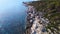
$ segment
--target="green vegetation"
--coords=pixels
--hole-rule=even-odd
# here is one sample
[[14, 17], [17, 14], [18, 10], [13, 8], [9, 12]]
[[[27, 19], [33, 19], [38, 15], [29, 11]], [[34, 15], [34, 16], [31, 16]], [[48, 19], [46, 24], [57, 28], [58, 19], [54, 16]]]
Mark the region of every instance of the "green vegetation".
[[[49, 23], [47, 27], [46, 25], [46, 28], [47, 32], [49, 28], [53, 34], [59, 34], [60, 30], [60, 0], [43, 0], [39, 1], [34, 1], [29, 4], [32, 5], [36, 8], [37, 11], [41, 11], [45, 13], [44, 16], [44, 17], [49, 19], [50, 23]], [[51, 34], [51, 33], [50, 32], [50, 34]]]

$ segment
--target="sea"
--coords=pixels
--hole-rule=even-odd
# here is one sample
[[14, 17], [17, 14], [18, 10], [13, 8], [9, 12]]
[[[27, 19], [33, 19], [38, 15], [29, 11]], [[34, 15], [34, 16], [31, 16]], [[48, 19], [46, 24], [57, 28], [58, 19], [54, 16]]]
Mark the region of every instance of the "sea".
[[26, 16], [27, 14], [26, 13], [27, 7], [24, 6], [23, 2], [28, 2], [33, 0], [0, 0], [0, 34], [23, 34], [25, 32], [26, 20]]

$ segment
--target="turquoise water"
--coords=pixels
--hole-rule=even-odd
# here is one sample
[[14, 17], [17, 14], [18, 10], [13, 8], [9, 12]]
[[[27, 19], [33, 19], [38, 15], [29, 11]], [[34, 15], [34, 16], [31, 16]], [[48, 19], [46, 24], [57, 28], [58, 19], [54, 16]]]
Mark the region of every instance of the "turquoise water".
[[28, 8], [24, 6], [22, 2], [26, 2], [27, 1], [27, 2], [32, 0], [21, 0], [22, 1], [18, 0], [0, 0], [0, 34], [23, 34], [24, 30], [25, 24], [26, 10]]

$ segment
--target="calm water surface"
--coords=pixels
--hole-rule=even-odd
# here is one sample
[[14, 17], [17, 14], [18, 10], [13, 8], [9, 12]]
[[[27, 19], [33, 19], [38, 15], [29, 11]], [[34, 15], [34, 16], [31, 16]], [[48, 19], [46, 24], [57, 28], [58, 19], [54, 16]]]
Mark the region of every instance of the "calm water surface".
[[0, 34], [22, 34], [24, 30], [25, 23], [26, 11], [25, 11], [27, 7], [25, 7], [22, 3], [22, 2], [27, 1], [32, 1], [30, 0], [20, 0], [22, 1], [18, 0], [0, 0]]

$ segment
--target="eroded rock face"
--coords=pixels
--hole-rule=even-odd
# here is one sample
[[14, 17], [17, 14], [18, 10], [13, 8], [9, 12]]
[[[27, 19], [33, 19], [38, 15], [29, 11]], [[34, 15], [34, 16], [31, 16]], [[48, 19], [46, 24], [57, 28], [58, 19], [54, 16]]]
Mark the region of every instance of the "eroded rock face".
[[45, 25], [49, 22], [48, 19], [42, 18], [43, 14], [42, 16], [42, 12], [39, 13], [35, 11], [36, 9], [32, 6], [28, 6], [27, 18], [26, 29], [26, 34], [44, 34], [42, 33], [47, 34], [45, 30]]
[[31, 34], [31, 28], [34, 21], [34, 15], [33, 6], [28, 6], [28, 10], [27, 15], [28, 13], [27, 18], [26, 29], [26, 34]]
[[31, 34], [36, 33], [37, 34], [41, 34], [42, 28], [43, 30], [43, 26], [44, 25], [40, 24], [40, 19], [39, 21], [38, 16], [36, 16], [35, 18], [35, 22], [34, 20], [32, 27], [31, 28]]

